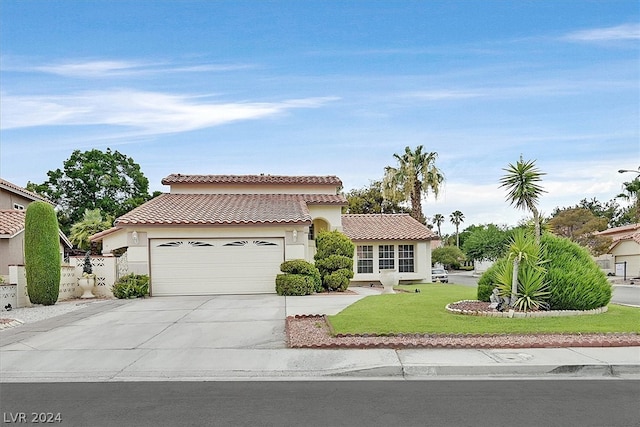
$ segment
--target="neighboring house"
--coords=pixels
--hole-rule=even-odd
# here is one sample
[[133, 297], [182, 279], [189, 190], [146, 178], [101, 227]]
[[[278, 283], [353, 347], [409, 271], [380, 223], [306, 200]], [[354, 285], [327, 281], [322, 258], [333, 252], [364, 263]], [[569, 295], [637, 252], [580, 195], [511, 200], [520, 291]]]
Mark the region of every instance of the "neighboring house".
[[[34, 201], [42, 201], [52, 203], [44, 198], [19, 186], [0, 178], [0, 275], [6, 278], [9, 273], [9, 265], [24, 265], [24, 240], [25, 214], [27, 206]], [[63, 233], [60, 233], [60, 247], [61, 259], [64, 257], [64, 253], [73, 246]]]
[[379, 280], [379, 271], [386, 269], [395, 269], [398, 273], [399, 280], [410, 281], [431, 281], [431, 240], [437, 237], [433, 232], [408, 214], [348, 214], [342, 216], [343, 231], [354, 243], [356, 247], [354, 262], [354, 276], [353, 281], [374, 281]]
[[[163, 179], [162, 184], [170, 186], [170, 192], [159, 196], [117, 219], [113, 228], [92, 236], [92, 241], [102, 241], [104, 255], [126, 249], [129, 272], [151, 275], [151, 295], [243, 294], [275, 292], [275, 276], [280, 273], [279, 266], [284, 260], [303, 259], [313, 262], [315, 251], [315, 237], [322, 231], [343, 230], [343, 219], [340, 209], [348, 203], [339, 191], [343, 184], [336, 176], [210, 175], [186, 175], [174, 174]], [[363, 242], [378, 249], [380, 243], [392, 243], [394, 260], [401, 256], [403, 268], [408, 264], [409, 248], [400, 254], [396, 251], [399, 245], [413, 245], [414, 273], [407, 271], [407, 278], [423, 279], [429, 276], [422, 264], [430, 265], [430, 251], [423, 247], [430, 235], [422, 232], [399, 235], [398, 243], [390, 241], [387, 236], [366, 236]], [[391, 216], [399, 222], [398, 231], [405, 223], [405, 216]], [[375, 279], [377, 263], [374, 272], [355, 276]], [[356, 230], [360, 229], [354, 216], [349, 216]], [[391, 248], [387, 248], [386, 261], [391, 259]], [[375, 255], [374, 261], [378, 261], [380, 255]], [[417, 262], [417, 256], [425, 258]]]
[[[626, 278], [636, 278], [640, 277], [640, 224], [633, 224], [624, 226], [612, 228], [597, 233], [598, 235], [611, 238], [612, 242], [607, 253], [613, 258], [614, 265], [612, 269], [618, 277], [626, 273]], [[626, 272], [622, 271], [626, 266]]]

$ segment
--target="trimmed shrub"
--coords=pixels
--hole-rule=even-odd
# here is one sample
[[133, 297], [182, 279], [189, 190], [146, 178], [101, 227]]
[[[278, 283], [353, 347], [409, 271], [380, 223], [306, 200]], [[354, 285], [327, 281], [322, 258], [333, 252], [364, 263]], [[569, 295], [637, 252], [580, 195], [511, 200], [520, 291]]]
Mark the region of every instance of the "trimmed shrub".
[[350, 280], [353, 276], [353, 272], [350, 270], [344, 269], [340, 269], [330, 273], [324, 277], [324, 282], [327, 288], [333, 290], [339, 291], [343, 291], [347, 289], [350, 282]]
[[145, 275], [129, 274], [128, 275], [122, 276], [111, 288], [113, 294], [116, 298], [123, 299], [127, 299], [143, 297], [149, 294], [149, 276]]
[[324, 288], [331, 290], [343, 291], [347, 289], [350, 279], [354, 277], [353, 266], [353, 259], [355, 246], [351, 240], [345, 235], [337, 231], [320, 233], [316, 240], [317, 253], [314, 257], [316, 266], [319, 270]]
[[315, 288], [314, 283], [314, 279], [310, 276], [299, 274], [284, 273], [276, 276], [276, 291], [278, 295], [285, 296], [294, 296], [307, 295], [313, 292]]
[[477, 290], [477, 299], [480, 301], [484, 301], [489, 302], [493, 290], [498, 283], [498, 273], [504, 268], [503, 265], [510, 262], [505, 258], [501, 258], [488, 268], [481, 276], [478, 281]]
[[315, 292], [320, 292], [322, 289], [322, 282], [320, 273], [314, 265], [302, 259], [284, 261], [280, 266], [281, 271], [286, 274], [290, 274], [307, 276], [311, 282], [312, 290], [306, 294], [309, 294]]
[[[549, 295], [548, 302], [550, 310], [589, 310], [606, 306], [610, 301], [612, 293], [612, 288], [605, 274], [599, 268], [586, 249], [568, 239], [546, 233], [541, 237], [542, 251], [542, 258], [549, 260], [543, 266], [546, 270], [544, 281], [548, 286]], [[488, 302], [493, 289], [500, 281], [499, 272], [504, 269], [503, 264], [512, 262], [505, 258], [501, 258], [484, 273], [478, 281], [477, 296], [478, 300]]]
[[48, 202], [36, 201], [27, 206], [25, 221], [25, 265], [27, 285], [27, 291], [30, 301], [34, 304], [53, 305], [58, 301], [61, 270], [61, 262], [59, 248], [60, 241], [57, 217], [53, 207]]
[[611, 301], [612, 288], [604, 272], [600, 269], [586, 249], [568, 239], [549, 234], [545, 234], [542, 238], [542, 243], [546, 252], [545, 258], [552, 260], [545, 266], [547, 270], [546, 280], [551, 293], [549, 303], [552, 310], [589, 310], [605, 306]]

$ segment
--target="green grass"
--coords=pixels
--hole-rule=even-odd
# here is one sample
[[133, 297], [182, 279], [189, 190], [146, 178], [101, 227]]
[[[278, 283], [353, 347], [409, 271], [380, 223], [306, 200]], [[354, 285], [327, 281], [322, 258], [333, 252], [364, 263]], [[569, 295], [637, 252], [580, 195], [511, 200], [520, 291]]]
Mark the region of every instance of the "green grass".
[[[495, 318], [461, 315], [448, 312], [444, 307], [449, 303], [467, 299], [472, 300], [476, 299], [476, 288], [450, 284], [424, 284], [398, 287], [411, 292], [366, 297], [333, 316], [328, 316], [335, 333], [350, 334], [424, 333], [435, 334], [491, 334], [510, 333], [517, 334], [540, 333], [640, 333], [640, 309], [610, 304], [608, 312], [602, 314], [565, 317], [539, 318]], [[416, 288], [420, 289], [421, 293], [413, 293]]]

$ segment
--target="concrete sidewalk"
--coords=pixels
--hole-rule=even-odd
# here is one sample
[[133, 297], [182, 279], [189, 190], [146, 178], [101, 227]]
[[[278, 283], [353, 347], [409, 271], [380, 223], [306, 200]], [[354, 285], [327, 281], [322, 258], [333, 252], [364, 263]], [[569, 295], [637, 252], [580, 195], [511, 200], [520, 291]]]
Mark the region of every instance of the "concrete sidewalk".
[[640, 347], [524, 349], [359, 349], [290, 349], [285, 346], [284, 317], [297, 314], [333, 314], [368, 294], [379, 291], [362, 287], [357, 295], [319, 295], [310, 297], [244, 296], [154, 298], [142, 300], [115, 300], [97, 303], [62, 316], [9, 329], [0, 332], [0, 382], [189, 380], [194, 381], [248, 379], [365, 379], [369, 378], [412, 379], [511, 377], [609, 377], [640, 378]]

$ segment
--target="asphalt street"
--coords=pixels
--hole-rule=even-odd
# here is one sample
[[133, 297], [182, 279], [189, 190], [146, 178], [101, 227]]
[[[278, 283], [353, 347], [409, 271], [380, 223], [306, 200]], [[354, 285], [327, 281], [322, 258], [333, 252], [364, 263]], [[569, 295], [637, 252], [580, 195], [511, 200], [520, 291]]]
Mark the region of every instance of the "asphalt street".
[[184, 382], [57, 383], [0, 384], [0, 405], [4, 423], [25, 425], [50, 423], [68, 426], [280, 426], [487, 426], [498, 426], [627, 427], [640, 425], [640, 380], [607, 379], [603, 380], [508, 380], [362, 381]]

